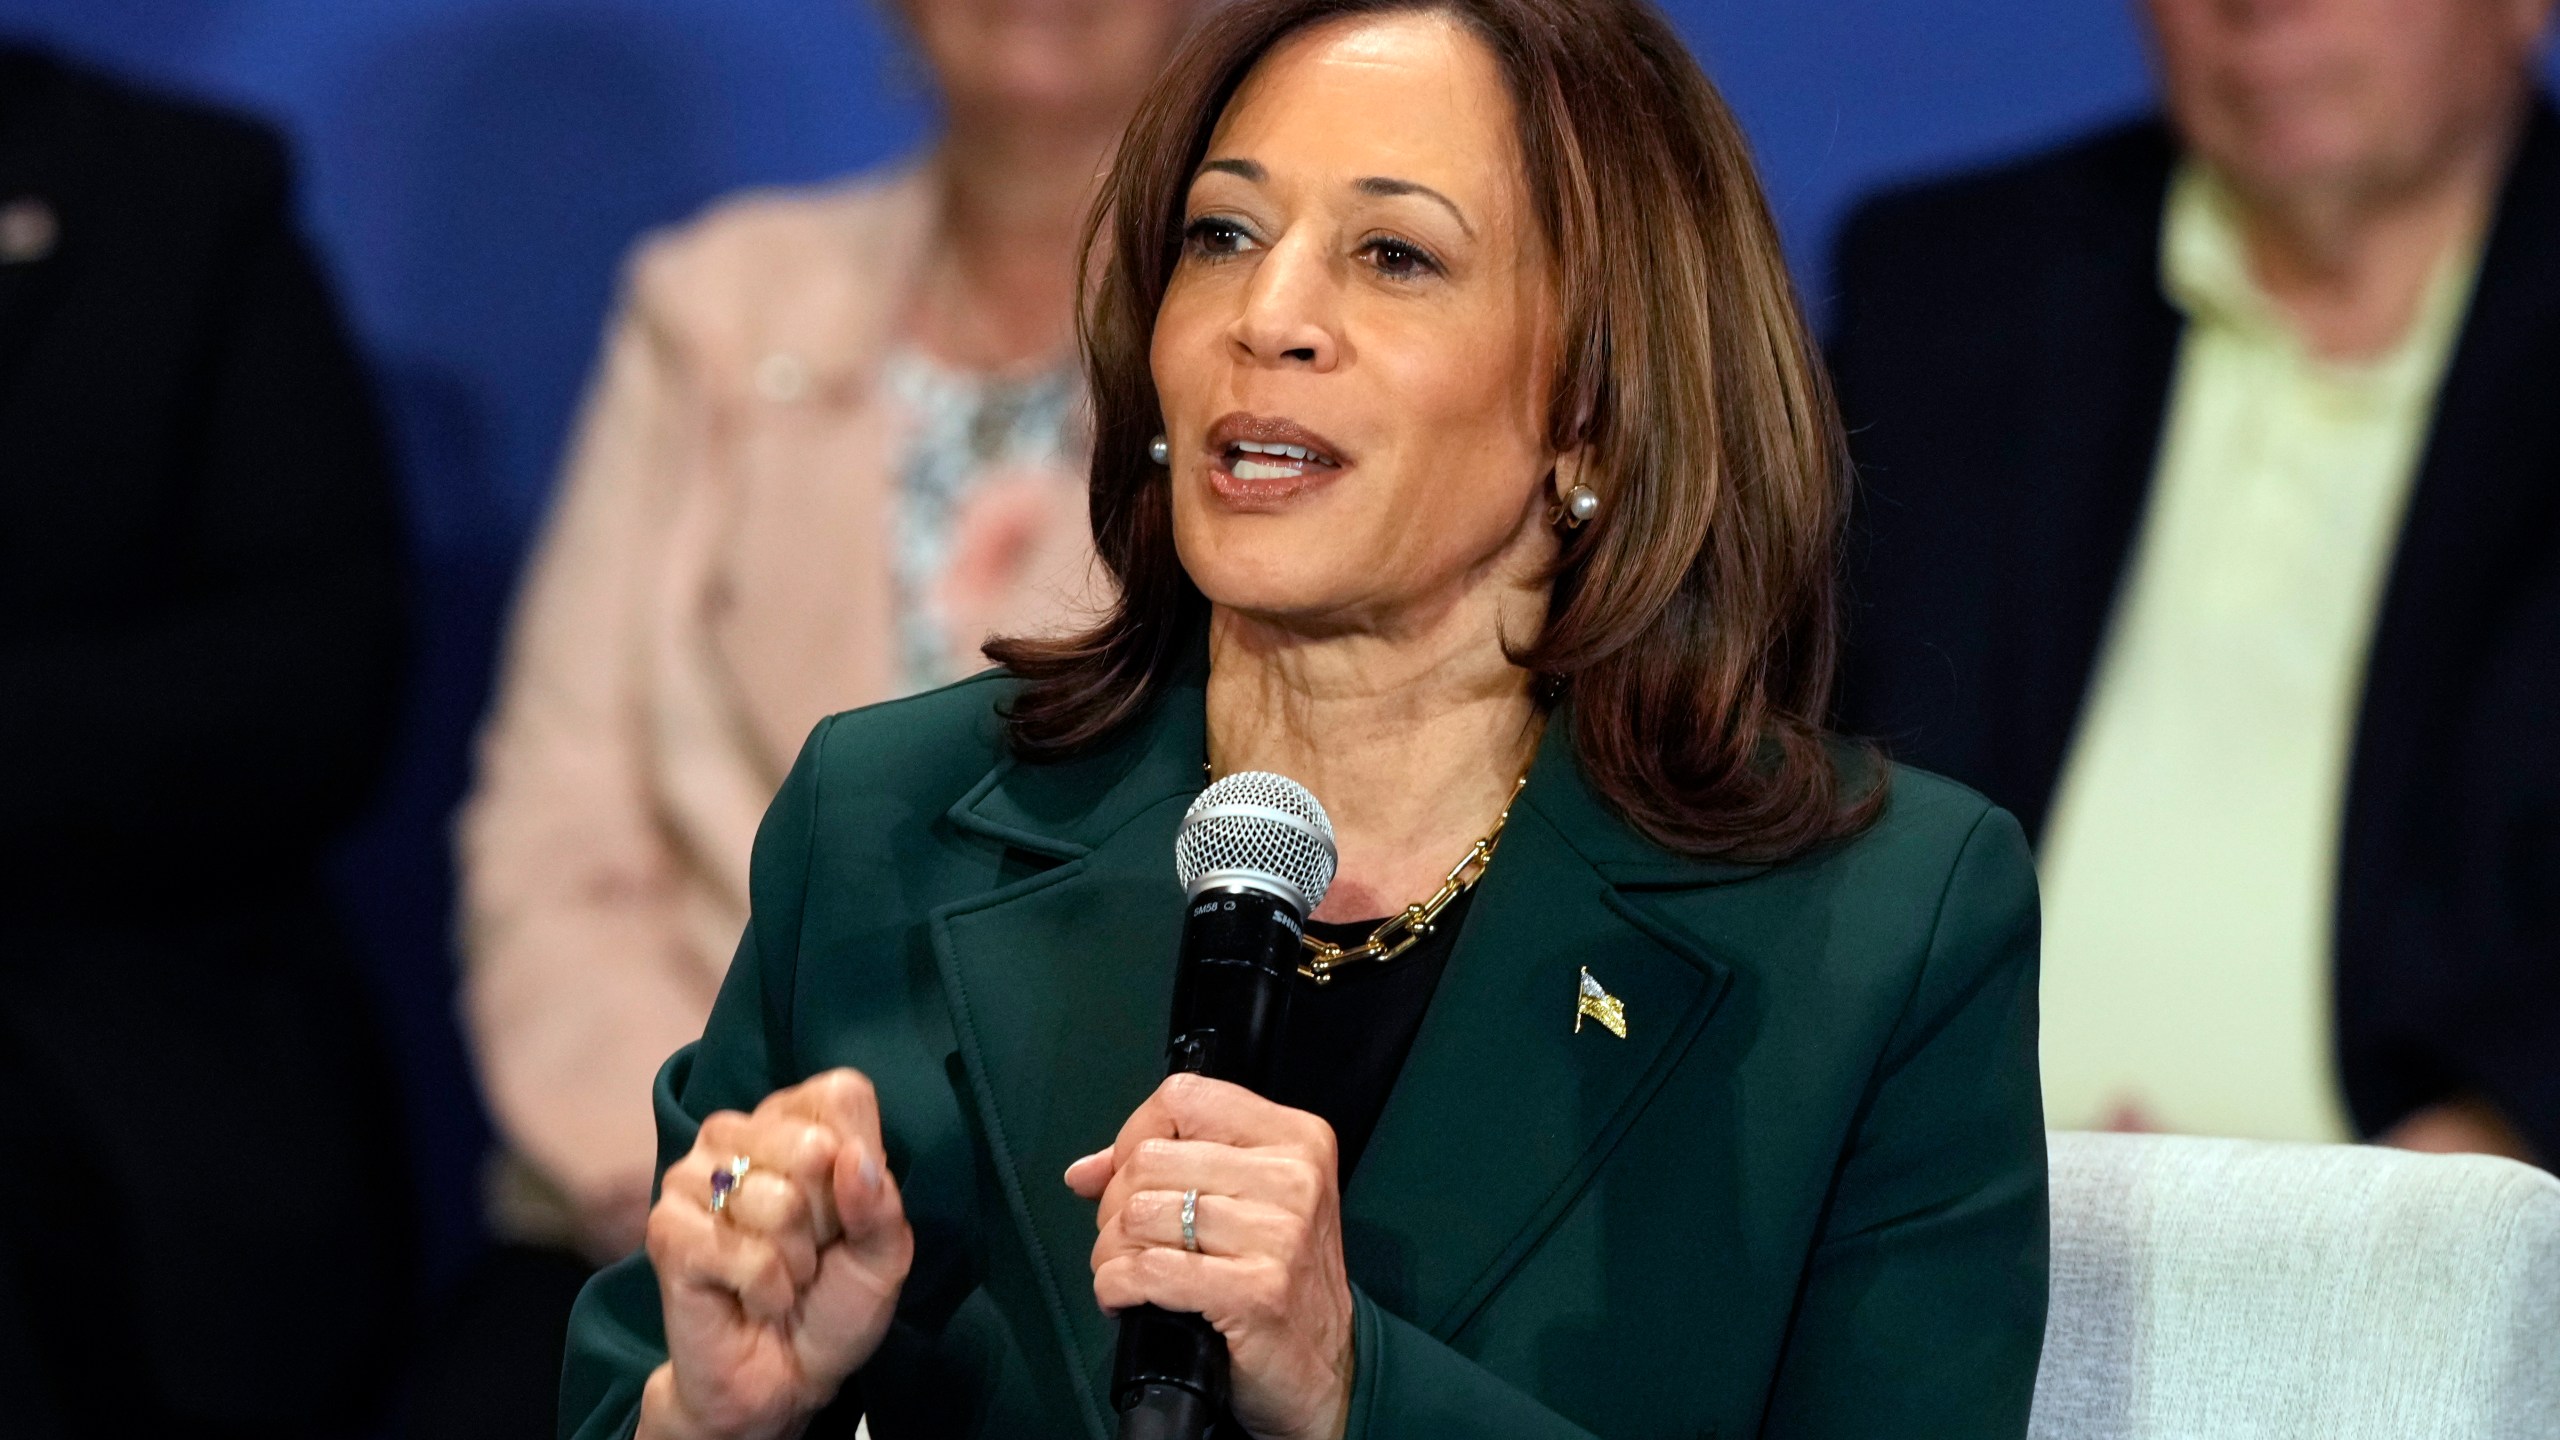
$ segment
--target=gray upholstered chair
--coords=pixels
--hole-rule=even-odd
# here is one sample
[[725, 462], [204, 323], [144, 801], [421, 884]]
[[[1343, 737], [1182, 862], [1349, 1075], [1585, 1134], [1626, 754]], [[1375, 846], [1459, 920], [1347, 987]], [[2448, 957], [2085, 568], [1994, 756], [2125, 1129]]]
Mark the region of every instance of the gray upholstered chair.
[[2560, 1440], [2560, 1180], [2528, 1166], [2493, 1158], [2420, 1156], [2370, 1147], [2291, 1145], [2176, 1137], [2057, 1133], [2051, 1137], [2053, 1232], [2052, 1306], [2030, 1433], [2040, 1440]]

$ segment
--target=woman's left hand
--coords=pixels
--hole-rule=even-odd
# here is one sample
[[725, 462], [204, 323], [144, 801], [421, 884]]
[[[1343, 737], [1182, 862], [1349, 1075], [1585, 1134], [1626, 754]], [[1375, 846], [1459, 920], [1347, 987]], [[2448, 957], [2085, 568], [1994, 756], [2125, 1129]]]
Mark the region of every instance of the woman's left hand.
[[[1075, 1162], [1065, 1174], [1070, 1189], [1098, 1203], [1099, 1236], [1092, 1254], [1096, 1298], [1111, 1313], [1144, 1303], [1204, 1316], [1230, 1347], [1234, 1418], [1258, 1440], [1339, 1440], [1347, 1425], [1354, 1359], [1353, 1306], [1342, 1250], [1335, 1136], [1323, 1119], [1270, 1102], [1239, 1086], [1189, 1075], [1169, 1077], [1126, 1123], [1113, 1146]], [[1194, 1190], [1197, 1253], [1186, 1253], [1180, 1220], [1184, 1194]]]

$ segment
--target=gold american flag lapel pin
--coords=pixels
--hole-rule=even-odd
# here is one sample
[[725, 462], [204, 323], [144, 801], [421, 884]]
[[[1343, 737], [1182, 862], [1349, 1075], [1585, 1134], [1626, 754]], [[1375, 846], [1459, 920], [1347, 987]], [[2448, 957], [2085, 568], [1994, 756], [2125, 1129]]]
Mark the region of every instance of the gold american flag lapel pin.
[[1579, 1034], [1586, 1018], [1596, 1021], [1617, 1038], [1624, 1039], [1628, 1033], [1627, 1011], [1623, 1002], [1608, 993], [1584, 966], [1580, 973], [1574, 1033]]

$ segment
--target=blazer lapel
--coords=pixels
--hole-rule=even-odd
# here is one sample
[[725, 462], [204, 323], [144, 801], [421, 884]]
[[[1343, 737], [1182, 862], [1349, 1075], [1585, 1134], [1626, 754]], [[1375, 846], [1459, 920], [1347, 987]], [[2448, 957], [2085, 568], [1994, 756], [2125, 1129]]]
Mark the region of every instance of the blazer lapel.
[[[1345, 1202], [1346, 1258], [1353, 1276], [1376, 1301], [1445, 1339], [1462, 1329], [1575, 1199], [1710, 1018], [1729, 972], [1678, 929], [1653, 917], [1643, 891], [1714, 883], [1752, 873], [1749, 867], [1689, 864], [1646, 844], [1601, 809], [1579, 779], [1561, 716], [1551, 729], [1493, 865], [1483, 879], [1455, 951]], [[1626, 1037], [1588, 1020], [1574, 1033], [1580, 979], [1585, 970], [1625, 1007]]]
[[[1730, 973], [1683, 928], [1656, 915], [1654, 892], [1687, 890], [1755, 875], [1756, 867], [1681, 861], [1629, 832], [1581, 783], [1562, 716], [1557, 717], [1362, 1165], [1345, 1198], [1346, 1261], [1371, 1297], [1445, 1338], [1462, 1328], [1579, 1194], [1712, 1016]], [[948, 813], [955, 827], [1058, 863], [1007, 887], [936, 909], [931, 919], [935, 957], [999, 1187], [1022, 1242], [1088, 1431], [1103, 1437], [1114, 1333], [1089, 1297], [1093, 1209], [1065, 1189], [1060, 1174], [1070, 1161], [1105, 1144], [1159, 1080], [1181, 913], [1170, 857], [1181, 814], [1202, 787], [1203, 702], [1196, 677], [1170, 692], [1142, 733], [1092, 758], [1055, 766], [1001, 766]], [[1625, 1007], [1627, 1036], [1574, 1018], [1584, 971]]]
[[2167, 134], [2155, 127], [2136, 130], [2108, 148], [2059, 220], [2073, 237], [2028, 279], [2038, 390], [2019, 410], [2016, 478], [2027, 538], [2013, 556], [2001, 557], [2011, 589], [1999, 613], [1995, 660], [1988, 670], [2003, 692], [1986, 707], [1997, 727], [1982, 755], [1993, 796], [2016, 811], [2031, 837], [2039, 833], [2084, 701], [2148, 493], [2184, 321], [2160, 291], [2158, 242], [2173, 153]]
[[2560, 250], [2560, 114], [2542, 99], [2531, 113], [2482, 254], [2476, 287], [2442, 384], [2371, 641], [2349, 779], [2336, 878], [2337, 982], [2332, 993], [2357, 1108], [2389, 1116], [2391, 1100], [2364, 1094], [2356, 1047], [2369, 1035], [2395, 1030], [2406, 999], [2405, 968], [2460, 960], [2440, 953], [2438, 916], [2409, 897], [2453, 892], [2460, 848], [2438, 834], [2462, 764], [2478, 762], [2461, 734], [2489, 657], [2511, 639], [2519, 593], [2560, 536], [2560, 425], [2553, 421], [2552, 388], [2560, 373], [2560, 276], [2548, 259]]
[[2445, 750], [2443, 716], [2462, 699], [2483, 650], [2495, 643], [2518, 580], [2547, 555], [2560, 507], [2552, 466], [2560, 454], [2560, 427], [2551, 424], [2548, 390], [2560, 325], [2560, 275], [2548, 261], [2560, 243], [2560, 115], [2540, 101], [2532, 112], [2482, 255], [2478, 281], [2440, 391], [2372, 643], [2352, 791], [2375, 796], [2377, 814], [2400, 808], [2400, 790], [2442, 783], [2428, 769], [2428, 755]]
[[1150, 722], [1123, 744], [1089, 758], [1053, 766], [1002, 765], [947, 814], [960, 829], [1062, 863], [1010, 886], [937, 909], [931, 917], [934, 950], [974, 1104], [988, 1140], [999, 1189], [1022, 1240], [1087, 1430], [1101, 1440], [1114, 1333], [1092, 1300], [1089, 1255], [1095, 1236], [1093, 1207], [1067, 1190], [1061, 1176], [1070, 1161], [1107, 1144], [1161, 1078], [1182, 896], [1173, 871], [1173, 841], [1181, 815], [1202, 784], [1202, 705], [1196, 686], [1175, 686]]

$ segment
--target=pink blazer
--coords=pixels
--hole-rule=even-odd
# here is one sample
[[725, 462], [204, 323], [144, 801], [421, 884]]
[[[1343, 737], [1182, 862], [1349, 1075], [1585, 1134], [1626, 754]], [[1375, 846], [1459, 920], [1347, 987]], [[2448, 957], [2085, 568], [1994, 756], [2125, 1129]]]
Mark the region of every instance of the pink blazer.
[[[652, 1074], [672, 1051], [698, 1035], [745, 921], [747, 856], [756, 825], [805, 734], [825, 714], [891, 697], [900, 687], [891, 569], [906, 418], [873, 372], [897, 338], [935, 212], [930, 169], [835, 188], [742, 196], [636, 250], [553, 511], [518, 602], [494, 712], [481, 737], [477, 783], [460, 816], [466, 1023], [486, 1096], [516, 1159], [497, 1198], [500, 1227], [526, 1238], [579, 1240], [560, 1228], [573, 1212], [635, 1217], [653, 1170]], [[1100, 583], [1091, 556], [1082, 474], [1040, 468], [984, 477], [962, 509], [936, 597], [965, 674], [986, 634], [1053, 630], [1090, 611]]]

